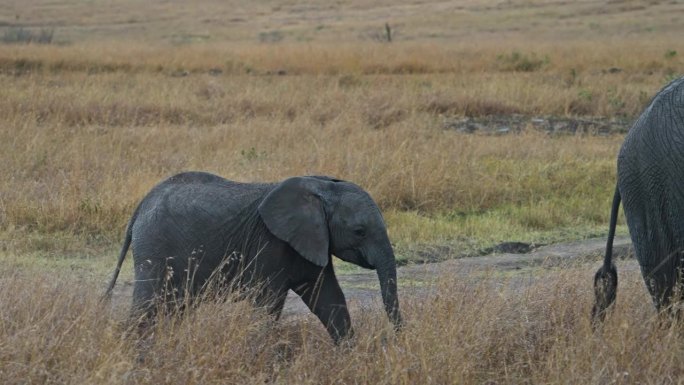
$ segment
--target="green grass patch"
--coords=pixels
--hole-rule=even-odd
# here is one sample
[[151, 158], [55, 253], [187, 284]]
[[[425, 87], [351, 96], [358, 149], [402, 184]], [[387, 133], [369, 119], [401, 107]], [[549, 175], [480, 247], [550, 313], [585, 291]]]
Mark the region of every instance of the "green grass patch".
[[[487, 211], [462, 214], [450, 214], [427, 215], [416, 212], [391, 211], [385, 214], [390, 228], [390, 236], [395, 244], [395, 253], [400, 264], [438, 261], [469, 256], [481, 255], [491, 248], [503, 242], [520, 242], [539, 245], [582, 239], [606, 236], [608, 231], [607, 215], [589, 215], [595, 212], [591, 210], [570, 211], [568, 206], [574, 206], [576, 202], [566, 202], [567, 205], [560, 205], [556, 202], [548, 200], [535, 204], [516, 206], [510, 205]], [[617, 230], [618, 234], [627, 234], [627, 228], [621, 217]]]

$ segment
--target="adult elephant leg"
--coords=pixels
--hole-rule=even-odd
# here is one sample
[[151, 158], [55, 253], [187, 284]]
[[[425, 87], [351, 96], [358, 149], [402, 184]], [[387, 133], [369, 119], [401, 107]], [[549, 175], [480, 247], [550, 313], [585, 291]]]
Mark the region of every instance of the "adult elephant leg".
[[351, 328], [351, 321], [345, 298], [333, 271], [332, 265], [330, 262], [316, 279], [298, 286], [293, 289], [302, 299], [304, 302], [321, 321], [336, 344], [343, 339], [353, 335], [353, 331]]
[[672, 298], [676, 283], [676, 278], [677, 274], [673, 263], [666, 260], [661, 263], [661, 265], [651, 269], [643, 269], [644, 277], [645, 282], [651, 294], [654, 304], [659, 312], [669, 311], [673, 298]]

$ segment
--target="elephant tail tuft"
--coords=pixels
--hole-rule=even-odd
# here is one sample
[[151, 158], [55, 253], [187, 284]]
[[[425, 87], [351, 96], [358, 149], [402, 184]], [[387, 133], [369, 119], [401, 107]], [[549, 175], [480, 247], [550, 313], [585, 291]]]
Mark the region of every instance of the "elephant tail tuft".
[[595, 303], [592, 309], [591, 316], [592, 324], [595, 326], [604, 321], [607, 308], [615, 302], [618, 282], [617, 270], [615, 266], [611, 264], [608, 268], [602, 266], [596, 273], [594, 279], [594, 283]]
[[603, 265], [596, 273], [594, 279], [595, 304], [592, 309], [591, 316], [592, 324], [596, 326], [605, 319], [605, 315], [607, 308], [615, 302], [618, 282], [617, 270], [612, 261], [612, 250], [618, 213], [619, 206], [621, 199], [618, 187], [616, 185], [611, 212], [610, 225]]

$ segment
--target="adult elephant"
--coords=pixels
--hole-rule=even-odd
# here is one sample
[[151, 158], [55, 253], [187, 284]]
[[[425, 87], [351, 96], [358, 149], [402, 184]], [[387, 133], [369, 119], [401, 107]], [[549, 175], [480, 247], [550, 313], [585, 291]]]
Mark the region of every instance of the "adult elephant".
[[612, 262], [612, 245], [619, 206], [621, 199], [630, 234], [646, 285], [658, 310], [667, 309], [673, 300], [681, 299], [682, 291], [674, 298], [675, 288], [682, 278], [681, 273], [684, 244], [684, 77], [670, 83], [657, 94], [629, 131], [619, 153], [617, 164], [617, 183], [612, 208], [609, 234], [603, 266], [596, 272], [594, 283], [596, 301], [592, 311], [592, 320], [602, 322], [606, 310], [615, 300], [618, 280], [616, 269]]
[[159, 304], [187, 296], [196, 297], [214, 277], [231, 289], [251, 289], [255, 291], [254, 301], [278, 318], [282, 310], [288, 290], [294, 290], [322, 322], [336, 343], [351, 334], [350, 318], [345, 299], [334, 272], [331, 255], [363, 267], [377, 270], [385, 310], [396, 327], [402, 323], [398, 303], [395, 257], [380, 210], [368, 193], [353, 183], [322, 176], [293, 177], [274, 184], [238, 183], [205, 172], [187, 172], [170, 177], [153, 188], [140, 203], [128, 224], [125, 239], [107, 295], [111, 294], [129, 246], [133, 249], [135, 280], [133, 296], [132, 316], [141, 319], [141, 326], [151, 321]]

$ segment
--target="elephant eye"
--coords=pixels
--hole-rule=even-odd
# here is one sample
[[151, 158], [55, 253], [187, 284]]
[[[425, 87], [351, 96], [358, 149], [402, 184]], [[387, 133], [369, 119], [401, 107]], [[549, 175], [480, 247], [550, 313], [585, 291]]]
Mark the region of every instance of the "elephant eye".
[[366, 236], [366, 232], [364, 228], [358, 228], [353, 231], [356, 236], [360, 237], [364, 237]]

